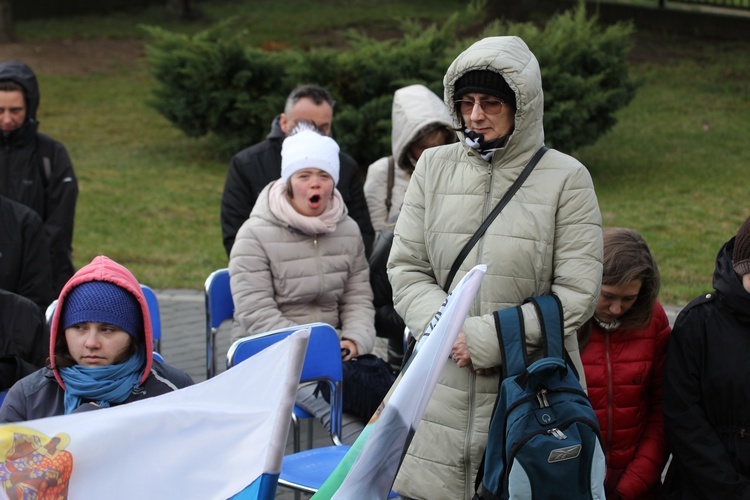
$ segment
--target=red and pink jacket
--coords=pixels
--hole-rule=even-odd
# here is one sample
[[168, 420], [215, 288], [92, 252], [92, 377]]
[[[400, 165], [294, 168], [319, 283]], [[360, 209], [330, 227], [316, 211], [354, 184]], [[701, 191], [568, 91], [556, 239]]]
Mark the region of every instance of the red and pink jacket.
[[590, 341], [582, 354], [589, 396], [599, 422], [608, 466], [606, 491], [615, 493], [622, 499], [640, 499], [657, 498], [660, 490], [662, 471], [666, 463], [668, 452], [662, 410], [662, 383], [667, 341], [671, 330], [668, 319], [661, 305], [656, 301], [650, 325], [640, 330], [620, 329], [607, 332], [594, 322]]

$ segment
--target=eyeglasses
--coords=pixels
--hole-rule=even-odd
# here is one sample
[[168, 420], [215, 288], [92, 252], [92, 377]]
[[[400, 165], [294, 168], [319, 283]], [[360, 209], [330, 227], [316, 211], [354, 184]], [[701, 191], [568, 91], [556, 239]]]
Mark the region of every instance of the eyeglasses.
[[492, 115], [500, 113], [505, 102], [500, 100], [480, 100], [476, 101], [468, 100], [455, 100], [454, 103], [459, 110], [461, 114], [469, 114], [473, 112], [475, 105], [479, 105], [481, 109], [484, 113]]

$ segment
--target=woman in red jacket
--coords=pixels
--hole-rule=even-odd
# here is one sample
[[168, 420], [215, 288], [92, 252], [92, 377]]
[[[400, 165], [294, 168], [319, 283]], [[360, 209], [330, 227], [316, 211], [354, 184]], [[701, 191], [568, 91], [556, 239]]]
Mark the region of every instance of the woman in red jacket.
[[660, 280], [657, 266], [644, 239], [634, 229], [610, 228], [604, 232], [603, 274], [601, 292], [594, 315], [578, 332], [589, 396], [599, 421], [608, 467], [605, 489], [608, 499], [643, 499], [658, 498], [661, 488], [661, 474], [667, 460], [668, 452], [662, 412], [662, 389], [663, 369], [670, 326], [664, 310], [657, 301]]

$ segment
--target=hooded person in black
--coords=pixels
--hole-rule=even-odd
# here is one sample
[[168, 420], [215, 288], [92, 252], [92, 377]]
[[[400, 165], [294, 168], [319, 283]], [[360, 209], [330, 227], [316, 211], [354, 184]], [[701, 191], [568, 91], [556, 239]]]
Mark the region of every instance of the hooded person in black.
[[[0, 196], [0, 290], [5, 290], [25, 297], [37, 304], [41, 312], [45, 311], [48, 305], [54, 300], [49, 246], [41, 218], [29, 207]], [[0, 315], [0, 326], [6, 322], [6, 318]]]
[[[228, 170], [221, 202], [221, 222], [223, 243], [228, 257], [234, 243], [237, 233], [242, 225], [248, 218], [260, 194], [267, 185], [281, 176], [281, 151], [283, 141], [289, 132], [301, 121], [312, 121], [323, 135], [330, 136], [333, 116], [333, 99], [328, 91], [316, 85], [306, 84], [294, 89], [287, 99], [284, 113], [273, 119], [271, 131], [265, 140], [241, 151], [232, 158]], [[368, 256], [374, 239], [374, 233], [356, 161], [346, 153], [340, 152], [340, 178], [336, 187], [341, 195], [351, 217], [359, 227]]]
[[729, 498], [750, 500], [750, 219], [748, 219], [735, 237], [726, 242], [718, 253], [713, 279], [714, 291], [697, 297], [683, 309], [676, 320], [668, 346], [663, 387], [665, 426], [673, 457], [664, 484], [665, 498], [686, 499]]
[[33, 302], [22, 296], [0, 289], [0, 350], [0, 390], [7, 390], [17, 381], [44, 366], [48, 354], [49, 340], [47, 326], [42, 312]]
[[74, 273], [72, 258], [72, 244], [75, 208], [78, 192], [78, 186], [69, 155], [62, 144], [37, 131], [39, 124], [36, 115], [40, 99], [38, 84], [33, 71], [24, 63], [17, 61], [0, 62], [0, 149], [0, 194], [29, 207], [40, 215], [49, 242], [53, 279], [54, 296]]

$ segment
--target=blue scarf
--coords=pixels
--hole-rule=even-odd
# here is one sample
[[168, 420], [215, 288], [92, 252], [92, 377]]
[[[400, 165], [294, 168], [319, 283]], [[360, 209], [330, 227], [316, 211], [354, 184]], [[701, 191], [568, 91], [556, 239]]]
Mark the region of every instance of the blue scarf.
[[60, 369], [60, 375], [66, 387], [64, 398], [65, 414], [69, 414], [81, 405], [83, 399], [94, 401], [101, 407], [109, 407], [111, 403], [121, 403], [125, 401], [135, 386], [137, 388], [145, 362], [145, 350], [143, 346], [139, 346], [138, 351], [125, 362], [101, 367], [89, 367], [77, 365]]

